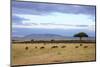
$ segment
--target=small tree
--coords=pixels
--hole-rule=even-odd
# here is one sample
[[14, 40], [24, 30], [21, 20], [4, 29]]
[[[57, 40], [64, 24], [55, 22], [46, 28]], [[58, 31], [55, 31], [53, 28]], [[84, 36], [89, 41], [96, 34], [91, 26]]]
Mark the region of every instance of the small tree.
[[[81, 42], [82, 41], [82, 37], [88, 37], [88, 35], [86, 33], [82, 32], [75, 34], [74, 37], [80, 37], [80, 42]], [[80, 43], [80, 45], [81, 46], [83, 45]]]
[[82, 37], [88, 37], [88, 35], [86, 33], [82, 32], [75, 34], [74, 37], [80, 37], [80, 42], [82, 39]]

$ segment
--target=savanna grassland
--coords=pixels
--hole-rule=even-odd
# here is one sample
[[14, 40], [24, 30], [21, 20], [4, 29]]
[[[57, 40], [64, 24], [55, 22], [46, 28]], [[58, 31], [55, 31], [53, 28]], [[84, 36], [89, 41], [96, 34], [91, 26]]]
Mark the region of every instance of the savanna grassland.
[[82, 43], [80, 46], [80, 43], [45, 43], [47, 44], [41, 43], [26, 43], [28, 44], [22, 43], [13, 43], [12, 46], [12, 65], [20, 65], [35, 64], [39, 64], [54, 63], [69, 62], [84, 61], [93, 61], [97, 60], [95, 58], [95, 43]]

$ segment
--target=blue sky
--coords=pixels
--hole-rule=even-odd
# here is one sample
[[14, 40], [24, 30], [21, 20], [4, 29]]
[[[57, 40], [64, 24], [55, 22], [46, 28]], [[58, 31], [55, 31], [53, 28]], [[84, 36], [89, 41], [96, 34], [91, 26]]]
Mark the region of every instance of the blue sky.
[[95, 36], [95, 6], [89, 6], [75, 5], [59, 4], [37, 3], [33, 2], [35, 3], [29, 2], [17, 2], [13, 1], [12, 4], [12, 30], [13, 36], [24, 36], [30, 34], [57, 34], [67, 36], [72, 36], [76, 33], [80, 32], [84, 32], [86, 33], [90, 36]]

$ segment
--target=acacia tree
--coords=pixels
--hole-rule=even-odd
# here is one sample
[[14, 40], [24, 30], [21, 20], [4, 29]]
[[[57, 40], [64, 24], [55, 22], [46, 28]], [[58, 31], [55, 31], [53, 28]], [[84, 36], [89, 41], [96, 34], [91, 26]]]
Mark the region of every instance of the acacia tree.
[[80, 32], [76, 34], [75, 33], [74, 37], [79, 37], [81, 42], [82, 38], [83, 37], [88, 37], [88, 35], [87, 34], [83, 32]]

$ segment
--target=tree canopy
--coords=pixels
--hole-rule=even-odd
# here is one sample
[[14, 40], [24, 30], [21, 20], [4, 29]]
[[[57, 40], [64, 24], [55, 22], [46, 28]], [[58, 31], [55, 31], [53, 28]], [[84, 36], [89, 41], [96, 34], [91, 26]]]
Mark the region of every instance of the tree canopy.
[[76, 34], [75, 33], [74, 37], [88, 37], [88, 35], [87, 34], [83, 32], [80, 32]]

